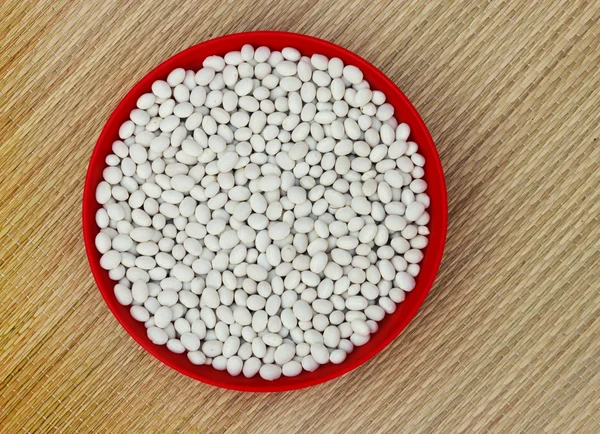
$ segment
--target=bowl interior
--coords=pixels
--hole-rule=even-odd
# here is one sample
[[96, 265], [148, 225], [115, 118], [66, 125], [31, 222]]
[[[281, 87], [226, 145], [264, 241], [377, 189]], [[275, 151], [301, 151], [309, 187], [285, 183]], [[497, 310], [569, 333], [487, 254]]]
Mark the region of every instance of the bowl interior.
[[[119, 322], [138, 343], [158, 359], [182, 373], [205, 383], [236, 390], [271, 392], [303, 388], [333, 379], [355, 368], [375, 355], [393, 340], [407, 325], [414, 316], [426, 297], [432, 285], [440, 263], [446, 236], [447, 218], [447, 204], [446, 191], [442, 168], [434, 143], [425, 125], [416, 110], [400, 90], [383, 73], [366, 61], [348, 50], [323, 40], [299, 34], [261, 31], [229, 35], [203, 42], [173, 56], [150, 72], [126, 95], [109, 118], [98, 140], [90, 161], [83, 196], [83, 231], [87, 254], [94, 277], [107, 304]], [[158, 79], [165, 79], [169, 72], [178, 67], [196, 70], [201, 68], [204, 57], [215, 54], [222, 55], [230, 51], [237, 50], [247, 43], [279, 50], [287, 46], [296, 47], [303, 55], [322, 54], [328, 57], [339, 57], [346, 64], [351, 64], [360, 68], [373, 89], [381, 90], [395, 109], [395, 115], [398, 121], [408, 123], [411, 128], [411, 140], [415, 141], [426, 160], [424, 179], [428, 182], [428, 193], [431, 199], [429, 228], [431, 233], [415, 288], [398, 307], [395, 313], [387, 316], [379, 323], [380, 327], [367, 344], [354, 350], [341, 365], [325, 364], [313, 373], [303, 371], [299, 376], [290, 378], [283, 377], [276, 381], [269, 382], [259, 377], [248, 379], [243, 376], [233, 377], [226, 372], [220, 372], [209, 366], [194, 366], [185, 356], [172, 353], [166, 347], [152, 344], [147, 337], [144, 325], [134, 320], [129, 313], [129, 308], [121, 305], [116, 301], [113, 291], [114, 282], [109, 279], [108, 273], [99, 266], [100, 253], [95, 249], [94, 239], [99, 230], [95, 223], [95, 213], [99, 207], [95, 200], [95, 188], [102, 179], [105, 158], [111, 151], [112, 142], [117, 139], [119, 126], [127, 120], [139, 96], [150, 91], [152, 83]]]

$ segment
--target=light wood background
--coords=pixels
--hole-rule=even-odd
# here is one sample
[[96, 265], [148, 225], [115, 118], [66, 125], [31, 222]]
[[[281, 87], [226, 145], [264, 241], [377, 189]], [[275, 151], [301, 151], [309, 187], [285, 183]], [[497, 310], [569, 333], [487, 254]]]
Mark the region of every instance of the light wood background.
[[[4, 0], [0, 9], [0, 433], [100, 432], [123, 433], [180, 432], [315, 433], [600, 432], [600, 187], [600, 3], [594, 0], [482, 1], [225, 1], [44, 1]], [[228, 392], [195, 382], [162, 365], [138, 346], [114, 320], [100, 296], [87, 265], [80, 226], [80, 202], [87, 163], [104, 122], [124, 94], [151, 68], [184, 48], [217, 35], [254, 29], [276, 29], [305, 33], [330, 40], [357, 52], [393, 78], [422, 114], [438, 146], [447, 175], [450, 221], [446, 254], [434, 288], [415, 320], [393, 344], [369, 363], [338, 380], [306, 390], [265, 395]]]

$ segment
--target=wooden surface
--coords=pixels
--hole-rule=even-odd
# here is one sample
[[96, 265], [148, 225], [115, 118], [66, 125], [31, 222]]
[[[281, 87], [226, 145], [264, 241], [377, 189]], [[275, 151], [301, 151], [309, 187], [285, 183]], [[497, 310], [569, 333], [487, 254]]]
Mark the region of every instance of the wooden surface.
[[[0, 433], [56, 431], [130, 433], [171, 432], [325, 433], [432, 432], [600, 432], [600, 228], [598, 217], [600, 206], [600, 3], [592, 0], [484, 1], [275, 1], [45, 1], [5, 0], [0, 8]], [[189, 379], [164, 366], [141, 349], [116, 322], [102, 300], [86, 263], [80, 226], [80, 203], [87, 162], [105, 120], [125, 93], [151, 68], [178, 51], [213, 36], [252, 29], [288, 30], [318, 36], [347, 47], [378, 66], [398, 84], [422, 114], [438, 146], [447, 176], [450, 212], [448, 246], [438, 278], [428, 300], [407, 330], [376, 358], [341, 379], [306, 390], [272, 395], [245, 394], [217, 389]]]

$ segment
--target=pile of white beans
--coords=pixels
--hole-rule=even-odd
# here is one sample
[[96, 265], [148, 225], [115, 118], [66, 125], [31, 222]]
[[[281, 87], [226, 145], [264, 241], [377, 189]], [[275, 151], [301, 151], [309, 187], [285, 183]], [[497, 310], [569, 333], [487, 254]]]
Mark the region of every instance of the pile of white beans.
[[316, 54], [308, 58], [292, 47], [277, 51], [245, 45], [238, 51], [206, 58], [200, 71], [174, 69], [165, 80], [152, 83], [152, 92], [140, 96], [129, 120], [122, 124], [96, 191], [98, 234], [94, 242], [101, 255], [100, 264], [117, 283], [113, 291], [118, 302], [129, 307], [132, 317], [145, 324], [149, 340], [176, 353], [185, 353], [193, 365], [209, 364], [232, 375], [256, 376], [271, 380], [315, 370], [323, 363], [341, 364], [354, 347], [366, 344], [386, 314], [391, 314], [414, 286], [428, 238], [429, 204], [423, 167], [425, 162], [416, 143], [409, 141], [410, 127], [394, 119], [394, 109], [381, 91], [372, 91], [357, 67]]

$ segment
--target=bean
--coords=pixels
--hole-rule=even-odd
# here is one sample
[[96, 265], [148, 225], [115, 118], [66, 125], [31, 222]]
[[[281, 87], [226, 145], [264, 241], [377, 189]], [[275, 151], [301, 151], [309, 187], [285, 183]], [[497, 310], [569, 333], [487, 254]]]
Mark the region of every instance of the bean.
[[426, 192], [425, 160], [411, 136], [410, 125], [396, 121], [393, 107], [383, 92], [371, 90], [359, 67], [318, 54], [306, 57], [290, 46], [278, 51], [246, 44], [238, 51], [206, 57], [198, 72], [177, 68], [151, 85], [151, 92], [142, 95], [119, 130], [94, 195], [101, 208], [94, 215], [100, 230], [94, 241], [102, 267], [115, 282], [114, 293], [118, 303], [130, 306], [131, 317], [145, 324], [150, 341], [177, 353], [186, 352], [191, 364], [209, 364], [234, 376], [259, 376], [268, 380], [299, 375], [302, 370], [313, 371], [326, 362], [342, 363], [354, 347], [366, 344], [386, 314], [391, 314], [414, 287], [428, 242], [431, 200]]

